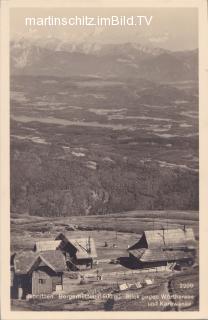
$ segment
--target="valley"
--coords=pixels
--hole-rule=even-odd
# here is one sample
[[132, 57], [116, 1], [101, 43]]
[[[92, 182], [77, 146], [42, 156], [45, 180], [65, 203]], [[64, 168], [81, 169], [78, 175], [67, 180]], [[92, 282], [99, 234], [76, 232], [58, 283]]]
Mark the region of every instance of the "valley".
[[[85, 214], [108, 214], [124, 210], [149, 209], [198, 209], [198, 114], [197, 89], [195, 81], [186, 82], [186, 87], [179, 90], [180, 84], [157, 84], [136, 78], [129, 80], [114, 78], [114, 80], [106, 78], [98, 79], [94, 76], [69, 78], [22, 76], [13, 76], [11, 80], [11, 129], [12, 211], [40, 215], [58, 215]], [[50, 198], [54, 202], [52, 211]], [[82, 195], [80, 200], [78, 194]]]

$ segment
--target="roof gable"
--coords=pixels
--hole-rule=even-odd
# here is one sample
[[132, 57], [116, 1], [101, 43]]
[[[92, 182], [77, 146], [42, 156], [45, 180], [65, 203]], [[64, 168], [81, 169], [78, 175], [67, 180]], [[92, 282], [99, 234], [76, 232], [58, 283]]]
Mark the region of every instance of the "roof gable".
[[61, 272], [65, 270], [65, 260], [64, 256], [61, 251], [57, 250], [49, 250], [51, 251], [46, 251], [42, 252], [39, 256], [41, 260], [47, 264], [53, 271], [57, 272]]
[[128, 250], [132, 250], [140, 248], [147, 248], [148, 246], [146, 238], [145, 233], [143, 233], [139, 241], [134, 244], [130, 247], [129, 246]]
[[76, 257], [79, 259], [96, 258], [97, 256], [96, 248], [94, 239], [90, 237], [91, 238], [84, 238], [74, 239], [70, 238], [70, 233], [61, 233], [55, 238], [61, 240], [65, 243], [63, 244], [68, 244], [72, 245], [75, 250], [76, 254]]
[[94, 239], [90, 238], [83, 238], [79, 239], [70, 239], [69, 241], [77, 250], [76, 255], [78, 259], [87, 258], [93, 258], [97, 257], [97, 254]]
[[41, 263], [42, 262], [55, 272], [63, 272], [65, 269], [65, 259], [61, 251], [57, 250], [49, 250], [51, 251], [46, 251], [39, 253], [29, 252], [25, 252], [16, 256], [14, 261], [14, 265], [15, 273], [20, 274], [26, 274], [31, 272], [37, 268]]

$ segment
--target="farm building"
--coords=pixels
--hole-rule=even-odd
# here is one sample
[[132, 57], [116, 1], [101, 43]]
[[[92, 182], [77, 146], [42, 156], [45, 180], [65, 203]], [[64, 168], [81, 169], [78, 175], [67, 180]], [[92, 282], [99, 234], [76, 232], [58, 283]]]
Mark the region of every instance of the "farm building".
[[177, 262], [180, 264], [193, 264], [195, 255], [195, 243], [196, 243], [193, 231], [191, 228], [185, 228], [183, 229], [166, 229], [158, 230], [144, 231], [139, 241], [128, 249], [129, 253], [129, 257], [131, 258], [133, 263], [138, 265], [138, 267], [150, 267], [163, 266], [173, 262]]
[[25, 252], [15, 255], [13, 268], [12, 273], [12, 283], [11, 294], [12, 298], [24, 299], [27, 294], [37, 295], [42, 294], [50, 294], [55, 291], [63, 290], [63, 272], [65, 269], [65, 259], [61, 251], [57, 250], [46, 251], [39, 253], [29, 252]]
[[76, 271], [74, 270], [79, 270], [85, 268], [90, 267], [92, 268], [93, 263], [93, 259], [97, 257], [97, 254], [94, 239], [90, 237], [88, 238], [75, 239], [71, 239], [69, 234], [60, 233], [56, 238], [56, 240], [61, 240], [60, 248], [64, 254], [66, 258], [67, 268]]

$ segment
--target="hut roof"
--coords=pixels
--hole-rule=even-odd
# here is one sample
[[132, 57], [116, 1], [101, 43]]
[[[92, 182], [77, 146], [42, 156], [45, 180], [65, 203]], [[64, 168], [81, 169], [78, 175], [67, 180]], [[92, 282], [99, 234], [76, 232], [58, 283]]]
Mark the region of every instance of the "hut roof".
[[76, 250], [76, 257], [79, 259], [85, 259], [92, 258], [96, 258], [97, 256], [96, 248], [94, 239], [90, 237], [91, 238], [84, 238], [74, 239], [70, 238], [70, 233], [61, 233], [55, 238], [61, 240], [66, 244], [71, 244]]
[[176, 229], [170, 229], [152, 230], [144, 231], [142, 236], [139, 241], [136, 244], [129, 248], [129, 250], [135, 249], [139, 247], [140, 247], [140, 240], [144, 239], [146, 243], [148, 248], [155, 248], [170, 247], [177, 248], [175, 247], [193, 246], [195, 243], [195, 239], [193, 231], [193, 229], [191, 228], [179, 229], [180, 228]]
[[176, 246], [192, 244], [195, 240], [194, 234], [192, 228], [188, 228], [184, 229], [171, 229], [144, 231], [148, 245], [149, 248], [153, 247], [152, 248], [160, 246]]
[[90, 238], [82, 238], [78, 239], [70, 239], [70, 243], [77, 249], [76, 255], [78, 259], [87, 258], [96, 258], [97, 256], [97, 254], [94, 239]]
[[20, 274], [27, 274], [30, 268], [34, 261], [37, 256], [38, 255], [33, 252], [29, 251], [25, 251], [15, 255], [14, 262], [14, 267], [15, 273]]
[[53, 240], [47, 241], [48, 240], [44, 241], [39, 241], [35, 243], [35, 251], [39, 252], [44, 251], [54, 250], [58, 249], [61, 242], [61, 240]]
[[171, 251], [166, 250], [166, 251], [154, 249], [155, 250], [141, 248], [143, 249], [139, 249], [131, 250], [130, 252], [134, 257], [142, 262], [146, 262], [167, 261], [176, 261], [184, 259], [192, 258], [192, 254], [188, 252], [179, 251], [175, 250]]
[[51, 250], [49, 251], [45, 251], [40, 253], [36, 253], [28, 251], [16, 255], [14, 262], [14, 269], [16, 274], [26, 274], [30, 272], [35, 269], [36, 265], [37, 267], [41, 261], [42, 261], [55, 272], [61, 272], [65, 270], [65, 260], [63, 255], [61, 251], [57, 250]]
[[64, 255], [63, 255], [61, 251], [57, 250], [49, 250], [51, 251], [47, 251], [41, 252], [41, 254], [39, 256], [41, 260], [45, 262], [50, 268], [56, 272], [62, 272], [64, 271], [66, 266], [65, 261]]

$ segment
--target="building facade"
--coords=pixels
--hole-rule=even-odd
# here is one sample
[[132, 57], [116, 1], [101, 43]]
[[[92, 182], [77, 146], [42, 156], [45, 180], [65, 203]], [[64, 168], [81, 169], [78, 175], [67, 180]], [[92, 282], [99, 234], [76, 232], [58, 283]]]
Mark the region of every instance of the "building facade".
[[39, 254], [35, 254], [34, 252], [26, 252], [16, 255], [14, 259], [14, 264], [12, 272], [11, 295], [15, 299], [25, 299], [28, 294], [36, 295], [45, 294], [50, 294], [56, 291], [63, 290], [63, 273], [66, 268], [65, 259], [61, 251], [57, 250], [52, 251], [46, 251]]

